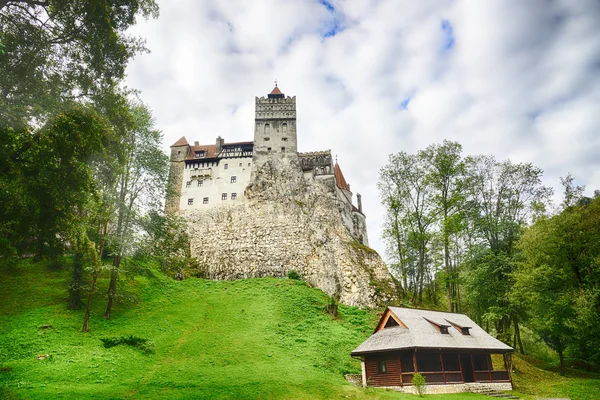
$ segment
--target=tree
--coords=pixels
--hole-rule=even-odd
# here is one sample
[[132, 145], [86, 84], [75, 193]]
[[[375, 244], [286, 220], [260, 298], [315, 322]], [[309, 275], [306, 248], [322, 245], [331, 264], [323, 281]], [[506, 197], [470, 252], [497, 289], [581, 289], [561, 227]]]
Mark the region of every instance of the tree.
[[443, 247], [443, 260], [446, 277], [446, 293], [449, 312], [458, 312], [458, 266], [453, 261], [453, 249], [458, 250], [460, 246], [451, 246], [452, 238], [463, 229], [463, 204], [466, 196], [465, 179], [466, 168], [461, 156], [462, 146], [458, 143], [445, 140], [442, 145], [430, 145], [423, 151], [419, 153], [419, 157], [429, 164], [429, 171], [428, 178], [432, 188], [433, 203], [441, 225], [440, 233]]
[[127, 29], [135, 24], [136, 15], [157, 17], [158, 7], [154, 0], [116, 0], [98, 1], [76, 0], [0, 0], [0, 40], [3, 50], [0, 56], [0, 126], [7, 125], [20, 130], [28, 125], [32, 119], [43, 119], [61, 109], [69, 102], [78, 99], [93, 100], [103, 96], [105, 92], [112, 91], [123, 77], [127, 61], [135, 54], [145, 50], [142, 40], [126, 35]]
[[117, 280], [123, 257], [132, 253], [131, 246], [133, 240], [135, 225], [143, 208], [156, 209], [161, 207], [168, 170], [168, 158], [160, 149], [162, 134], [153, 127], [154, 122], [148, 108], [141, 104], [133, 104], [131, 108], [134, 124], [132, 128], [120, 143], [124, 150], [124, 156], [122, 168], [117, 180], [115, 197], [116, 201], [116, 218], [114, 222], [114, 233], [112, 237], [113, 260], [108, 291], [108, 301], [105, 314], [106, 318], [110, 318], [112, 306], [117, 290]]
[[552, 217], [541, 218], [524, 233], [518, 244], [523, 256], [522, 261], [518, 263], [515, 275], [515, 283], [511, 295], [515, 302], [520, 302], [527, 312], [529, 325], [559, 356], [561, 374], [565, 372], [564, 354], [568, 352], [590, 365], [600, 365], [600, 253], [600, 199], [597, 198], [588, 204], [578, 202], [582, 197], [583, 188], [574, 191], [572, 185], [573, 178], [569, 176], [561, 180], [565, 189], [565, 198], [562, 212]]
[[436, 219], [436, 211], [431, 199], [432, 191], [431, 184], [428, 178], [427, 164], [422, 157], [402, 152], [394, 155], [390, 155], [388, 164], [382, 168], [378, 185], [381, 193], [384, 205], [388, 211], [388, 218], [384, 232], [384, 237], [388, 242], [388, 247], [390, 254], [397, 262], [403, 282], [405, 292], [412, 286], [412, 302], [416, 304], [422, 304], [424, 287], [433, 279], [432, 273], [429, 269], [428, 248], [433, 236], [432, 229]]
[[522, 230], [543, 207], [552, 192], [541, 184], [542, 170], [527, 163], [515, 164], [509, 161], [498, 162], [491, 155], [467, 158], [470, 174], [467, 185], [470, 189], [466, 211], [469, 222], [477, 237], [482, 238], [476, 251], [472, 253], [472, 258], [468, 264], [471, 268], [466, 273], [478, 272], [479, 279], [470, 279], [466, 281], [468, 290], [471, 294], [478, 293], [478, 285], [484, 284], [484, 280], [495, 280], [495, 304], [490, 304], [483, 308], [480, 307], [485, 301], [479, 297], [470, 296], [471, 304], [477, 304], [482, 314], [478, 315], [478, 319], [486, 319], [494, 323], [498, 337], [506, 342], [510, 342], [510, 328], [513, 323], [516, 335], [516, 342], [520, 341], [518, 323], [520, 311], [509, 300], [508, 294], [512, 284], [511, 275], [514, 264], [515, 251], [514, 246]]

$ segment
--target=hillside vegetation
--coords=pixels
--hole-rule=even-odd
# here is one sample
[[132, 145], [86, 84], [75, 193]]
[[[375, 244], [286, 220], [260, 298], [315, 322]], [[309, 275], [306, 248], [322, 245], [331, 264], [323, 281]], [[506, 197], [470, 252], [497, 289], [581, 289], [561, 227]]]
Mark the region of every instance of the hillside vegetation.
[[[335, 319], [324, 311], [329, 300], [321, 291], [308, 287], [301, 281], [271, 278], [242, 280], [230, 282], [193, 279], [174, 281], [152, 268], [142, 268], [136, 279], [121, 281], [121, 296], [115, 306], [112, 320], [101, 318], [104, 303], [98, 295], [88, 334], [80, 331], [84, 312], [66, 310], [66, 289], [69, 283], [70, 261], [66, 260], [62, 269], [50, 269], [46, 264], [24, 261], [12, 266], [0, 266], [0, 398], [35, 399], [80, 398], [118, 399], [155, 398], [183, 399], [196, 398], [227, 399], [330, 399], [334, 398], [377, 399], [408, 399], [417, 397], [383, 390], [357, 388], [345, 383], [343, 373], [360, 373], [360, 363], [349, 356], [349, 352], [371, 333], [378, 314], [355, 308], [341, 306], [339, 318]], [[548, 391], [578, 399], [592, 399], [592, 389], [598, 380], [562, 378]], [[519, 360], [517, 378], [523, 388], [537, 390], [544, 381], [556, 381], [556, 376]], [[432, 399], [475, 399], [484, 397], [472, 394], [426, 396]], [[100, 294], [105, 291], [109, 282], [102, 280], [100, 284]], [[539, 381], [533, 386], [530, 377]]]

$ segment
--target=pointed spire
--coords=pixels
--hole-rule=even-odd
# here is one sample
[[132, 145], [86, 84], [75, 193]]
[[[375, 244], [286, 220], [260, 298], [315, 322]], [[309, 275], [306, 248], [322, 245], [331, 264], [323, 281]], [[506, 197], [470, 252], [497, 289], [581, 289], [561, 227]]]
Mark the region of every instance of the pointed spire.
[[182, 136], [179, 140], [169, 147], [171, 147], [184, 146], [189, 144], [185, 136]]
[[269, 93], [267, 97], [270, 98], [282, 98], [286, 97], [284, 95], [278, 87], [277, 79], [276, 81], [275, 79], [275, 86], [271, 92]]

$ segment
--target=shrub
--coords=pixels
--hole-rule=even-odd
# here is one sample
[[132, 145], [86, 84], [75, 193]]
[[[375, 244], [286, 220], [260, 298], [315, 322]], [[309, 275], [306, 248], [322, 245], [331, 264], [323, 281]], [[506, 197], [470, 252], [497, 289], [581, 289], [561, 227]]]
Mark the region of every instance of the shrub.
[[297, 271], [293, 270], [290, 270], [287, 275], [287, 276], [289, 279], [300, 280], [300, 276]]
[[131, 336], [126, 336], [103, 338], [99, 338], [103, 343], [105, 348], [110, 348], [119, 345], [123, 344], [131, 346], [139, 349], [145, 353], [152, 353], [154, 350], [154, 344], [147, 339], [134, 336], [130, 335]]
[[415, 373], [413, 377], [412, 382], [416, 389], [419, 396], [422, 397], [423, 395], [426, 391], [426, 381], [424, 376], [417, 372], [418, 373]]

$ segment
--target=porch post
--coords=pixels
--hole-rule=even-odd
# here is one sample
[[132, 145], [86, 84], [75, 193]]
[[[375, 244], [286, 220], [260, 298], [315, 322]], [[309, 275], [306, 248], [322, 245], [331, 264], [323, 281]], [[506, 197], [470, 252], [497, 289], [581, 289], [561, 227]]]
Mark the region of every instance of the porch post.
[[364, 357], [362, 358], [361, 359], [362, 380], [362, 386], [365, 387], [367, 386], [366, 373], [365, 361], [365, 357]]

